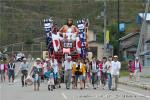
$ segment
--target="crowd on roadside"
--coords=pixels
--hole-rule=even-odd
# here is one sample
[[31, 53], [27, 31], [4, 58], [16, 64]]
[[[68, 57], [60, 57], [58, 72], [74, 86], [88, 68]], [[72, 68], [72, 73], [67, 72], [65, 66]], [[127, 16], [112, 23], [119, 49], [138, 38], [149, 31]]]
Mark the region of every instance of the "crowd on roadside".
[[[34, 89], [34, 91], [39, 91], [40, 85], [45, 80], [48, 84], [48, 90], [51, 91], [56, 88], [61, 88], [61, 83], [65, 83], [66, 89], [71, 89], [69, 88], [75, 89], [80, 88], [81, 90], [87, 88], [91, 86], [95, 89], [101, 87], [104, 89], [108, 89], [113, 91], [117, 91], [118, 83], [120, 72], [121, 66], [121, 62], [118, 61], [118, 56], [108, 57], [109, 58], [104, 57], [100, 60], [93, 57], [91, 61], [88, 59], [82, 59], [80, 58], [76, 60], [72, 60], [71, 56], [69, 56], [65, 59], [61, 59], [61, 61], [57, 61], [53, 55], [52, 54], [51, 58], [47, 58], [44, 60], [40, 59], [42, 58], [37, 58], [35, 62], [31, 68], [31, 70], [29, 70], [30, 68], [29, 63], [26, 58], [23, 58], [23, 60], [20, 65], [19, 70], [20, 74], [21, 72], [21, 77], [22, 87], [24, 87], [30, 84], [31, 83], [33, 83]], [[14, 82], [15, 74], [15, 64], [13, 60], [9, 60], [11, 61], [7, 64], [3, 62], [5, 61], [1, 61], [0, 66], [1, 83], [2, 82], [4, 82], [6, 78], [5, 77], [7, 74], [9, 82]], [[133, 75], [135, 80], [136, 79], [136, 75], [138, 75], [138, 81], [139, 79], [139, 73], [141, 72], [142, 68], [142, 67], [139, 61], [138, 57], [136, 57], [135, 61], [129, 61], [128, 65], [130, 74], [129, 75], [129, 79], [131, 79]]]

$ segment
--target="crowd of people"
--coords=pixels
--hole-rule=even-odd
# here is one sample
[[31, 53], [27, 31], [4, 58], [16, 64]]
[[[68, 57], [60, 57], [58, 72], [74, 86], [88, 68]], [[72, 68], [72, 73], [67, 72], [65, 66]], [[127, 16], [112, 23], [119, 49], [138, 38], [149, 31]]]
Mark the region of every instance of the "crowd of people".
[[53, 91], [53, 89], [58, 88], [56, 87], [61, 88], [61, 82], [64, 82], [67, 90], [71, 88], [74, 89], [80, 88], [81, 90], [87, 88], [88, 88], [91, 86], [95, 89], [99, 88], [100, 86], [101, 85], [105, 90], [108, 85], [108, 89], [111, 90], [116, 91], [118, 82], [119, 74], [121, 66], [121, 64], [118, 60], [118, 56], [110, 57], [109, 56], [108, 61], [106, 57], [105, 58], [104, 56], [102, 60], [99, 60], [94, 57], [93, 57], [92, 61], [89, 61], [89, 59], [83, 59], [79, 58], [74, 61], [72, 60], [71, 56], [68, 56], [65, 60], [63, 59], [59, 62], [52, 56], [50, 59], [46, 58], [47, 59], [43, 61], [42, 62], [40, 58], [37, 58], [35, 63], [32, 68], [32, 69], [29, 73], [29, 74], [34, 80], [34, 90], [37, 91], [39, 90], [40, 84], [41, 82], [46, 80], [48, 83], [48, 90]]
[[[71, 89], [69, 88], [75, 89], [80, 88], [81, 90], [87, 88], [91, 86], [95, 89], [99, 88], [100, 86], [104, 89], [108, 89], [113, 91], [117, 91], [119, 75], [120, 75], [121, 64], [118, 60], [118, 56], [108, 57], [109, 58], [103, 57], [104, 58], [98, 60], [94, 56], [91, 61], [88, 59], [83, 59], [79, 58], [75, 60], [72, 60], [71, 56], [67, 56], [67, 58], [65, 59], [61, 59], [61, 61], [57, 61], [53, 55], [52, 54], [51, 58], [47, 58], [44, 60], [37, 58], [34, 63], [33, 66], [30, 66], [29, 63], [25, 57], [19, 66], [19, 71], [21, 74], [21, 79], [22, 87], [26, 87], [32, 79], [33, 84], [34, 88], [34, 91], [39, 91], [40, 85], [42, 82], [46, 81], [48, 84], [48, 90], [51, 91], [56, 88], [61, 88], [61, 83], [65, 83], [66, 89]], [[1, 82], [4, 82], [6, 78], [6, 72], [7, 74], [9, 83], [10, 82], [14, 82], [15, 76], [15, 70], [16, 66], [13, 60], [9, 60], [11, 61], [7, 64], [2, 61], [1, 62], [0, 66]], [[128, 68], [129, 66], [129, 79], [131, 80], [133, 75], [135, 80], [136, 80], [136, 75], [138, 75], [138, 81], [139, 79], [140, 73], [142, 69], [142, 67], [139, 61], [139, 57], [136, 57], [135, 61], [129, 61]]]

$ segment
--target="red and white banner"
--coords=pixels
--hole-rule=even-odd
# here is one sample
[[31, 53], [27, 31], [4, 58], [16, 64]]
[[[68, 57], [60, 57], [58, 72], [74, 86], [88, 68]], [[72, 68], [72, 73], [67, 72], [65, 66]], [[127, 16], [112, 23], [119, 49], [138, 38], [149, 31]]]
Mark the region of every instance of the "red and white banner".
[[52, 34], [53, 45], [55, 53], [56, 51], [57, 53], [60, 47], [59, 35], [57, 34]]
[[78, 36], [76, 39], [76, 48], [78, 53], [81, 54], [81, 42]]

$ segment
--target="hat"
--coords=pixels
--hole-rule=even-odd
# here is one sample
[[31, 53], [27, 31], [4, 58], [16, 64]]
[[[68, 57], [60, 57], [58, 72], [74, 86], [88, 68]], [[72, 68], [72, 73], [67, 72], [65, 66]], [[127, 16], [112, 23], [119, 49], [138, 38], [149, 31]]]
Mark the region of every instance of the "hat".
[[116, 55], [114, 55], [114, 58], [118, 58], [118, 56]]
[[49, 61], [49, 58], [46, 58], [46, 61]]
[[69, 56], [68, 55], [67, 59], [71, 59], [73, 57]]
[[24, 58], [22, 59], [25, 61], [28, 59]]
[[136, 60], [140, 59], [138, 58], [140, 57], [136, 57]]
[[41, 58], [37, 58], [36, 61], [41, 61]]

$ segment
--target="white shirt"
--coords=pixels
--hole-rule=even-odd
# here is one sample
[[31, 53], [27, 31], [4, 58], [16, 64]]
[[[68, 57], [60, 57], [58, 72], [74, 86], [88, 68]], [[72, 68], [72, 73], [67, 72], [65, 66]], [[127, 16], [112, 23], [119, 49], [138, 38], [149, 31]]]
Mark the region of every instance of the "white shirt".
[[65, 71], [69, 70], [67, 69], [72, 69], [73, 63], [72, 61], [69, 62], [67, 61], [64, 62]]
[[0, 70], [4, 70], [4, 64], [0, 64]]
[[118, 61], [114, 62], [116, 61], [112, 61], [111, 64], [112, 65], [111, 72], [112, 75], [119, 75], [120, 73], [121, 63]]
[[102, 72], [107, 72], [107, 62], [105, 62], [104, 64], [103, 62], [102, 68]]
[[44, 73], [47, 72], [47, 64], [48, 66], [47, 62], [44, 62], [43, 66], [44, 70]]
[[28, 70], [29, 65], [26, 61], [26, 63], [22, 62], [20, 65], [20, 70]]
[[52, 67], [54, 70], [55, 75], [57, 72], [58, 74], [58, 64], [56, 59], [55, 58], [53, 63], [51, 59], [50, 62], [50, 63]]
[[112, 64], [111, 66], [112, 60], [111, 62], [109, 61], [106, 62], [107, 69], [107, 73], [111, 73], [111, 72]]
[[139, 62], [135, 61], [135, 69], [139, 69], [140, 65], [139, 61], [137, 61]]

